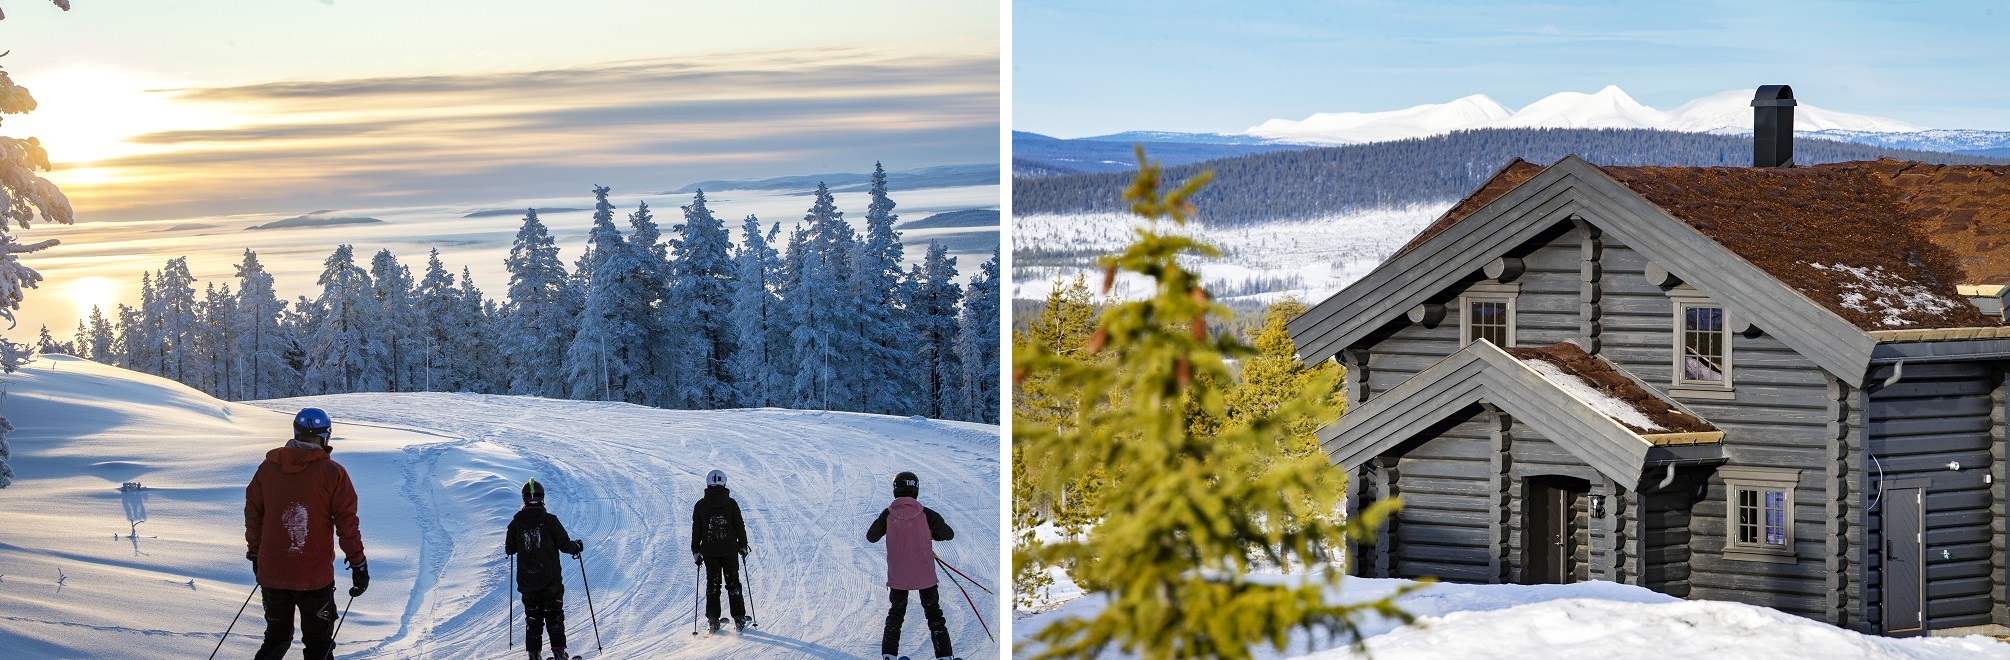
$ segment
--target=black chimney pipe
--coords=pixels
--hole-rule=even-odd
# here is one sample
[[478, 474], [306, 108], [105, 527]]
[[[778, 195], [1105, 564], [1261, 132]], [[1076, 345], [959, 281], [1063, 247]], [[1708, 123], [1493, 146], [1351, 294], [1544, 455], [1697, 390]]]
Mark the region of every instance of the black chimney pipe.
[[1793, 122], [1794, 108], [1796, 104], [1790, 85], [1765, 85], [1758, 88], [1751, 103], [1755, 110], [1753, 167], [1793, 167]]

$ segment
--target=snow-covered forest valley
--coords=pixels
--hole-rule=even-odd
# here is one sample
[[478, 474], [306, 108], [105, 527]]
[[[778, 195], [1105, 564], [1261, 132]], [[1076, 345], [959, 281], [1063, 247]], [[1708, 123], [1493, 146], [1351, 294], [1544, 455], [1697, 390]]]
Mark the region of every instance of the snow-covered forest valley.
[[[333, 456], [355, 480], [373, 583], [355, 600], [337, 639], [339, 658], [522, 658], [523, 615], [502, 553], [504, 528], [521, 503], [516, 487], [533, 476], [548, 487], [548, 506], [585, 545], [582, 564], [565, 558], [566, 620], [572, 650], [595, 657], [594, 612], [605, 658], [750, 657], [876, 657], [886, 598], [883, 549], [864, 540], [866, 528], [891, 499], [890, 478], [903, 469], [921, 476], [921, 500], [955, 528], [956, 539], [934, 545], [944, 560], [996, 591], [999, 574], [998, 426], [869, 414], [775, 409], [667, 410], [629, 404], [466, 393], [360, 393], [238, 403], [221, 401], [167, 379], [65, 356], [45, 356], [12, 374], [4, 403], [18, 480], [0, 493], [0, 648], [7, 657], [202, 657], [213, 648], [252, 588], [251, 566], [243, 559], [242, 493], [259, 459], [288, 436], [291, 414], [304, 405], [325, 408], [334, 420]], [[691, 635], [697, 574], [688, 555], [689, 514], [709, 469], [723, 470], [744, 512], [752, 548], [747, 573], [756, 627], [736, 636]], [[1000, 599], [965, 584], [985, 624], [945, 578], [943, 604], [959, 655], [982, 658], [999, 652], [983, 627], [998, 632]], [[224, 642], [219, 657], [249, 657], [263, 626], [254, 602]], [[911, 612], [903, 647], [926, 649], [926, 629]]]
[[[486, 297], [463, 266], [456, 275], [434, 250], [418, 276], [387, 248], [368, 258], [341, 244], [323, 261], [318, 295], [284, 301], [255, 251], [245, 249], [234, 282], [198, 282], [185, 256], [141, 276], [139, 304], [93, 311], [64, 342], [44, 328], [37, 348], [160, 375], [228, 400], [359, 392], [466, 392], [625, 402], [664, 408], [782, 407], [863, 412], [997, 423], [1000, 283], [996, 251], [963, 285], [955, 258], [940, 242], [904, 247], [883, 169], [875, 167], [862, 235], [847, 222], [826, 187], [819, 185], [803, 221], [790, 227], [746, 216], [736, 241], [700, 192], [666, 231], [644, 201], [627, 215], [624, 231], [605, 187], [596, 187], [592, 231], [570, 268], [536, 210], [528, 210], [507, 256], [508, 288], [500, 298]], [[926, 256], [903, 271], [904, 252], [921, 249]]]

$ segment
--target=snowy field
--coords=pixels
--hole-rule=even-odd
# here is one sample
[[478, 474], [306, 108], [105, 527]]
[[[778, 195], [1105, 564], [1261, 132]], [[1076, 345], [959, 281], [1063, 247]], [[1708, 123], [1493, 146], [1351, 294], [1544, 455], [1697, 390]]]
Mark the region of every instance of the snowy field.
[[[589, 186], [582, 182], [577, 195], [438, 206], [334, 209], [327, 216], [377, 218], [381, 223], [257, 230], [243, 229], [324, 209], [299, 208], [293, 212], [126, 222], [84, 222], [71, 226], [41, 224], [21, 235], [26, 242], [58, 238], [63, 244], [22, 260], [45, 276], [40, 292], [26, 295], [13, 340], [32, 339], [37, 328], [46, 323], [59, 340], [67, 340], [95, 303], [111, 318], [117, 302], [137, 306], [141, 273], [160, 270], [168, 259], [186, 256], [196, 280], [238, 285], [234, 270], [246, 248], [254, 249], [274, 277], [281, 300], [316, 294], [323, 262], [339, 243], [354, 243], [357, 261], [366, 265], [377, 250], [388, 249], [416, 274], [423, 275], [429, 248], [439, 248], [444, 265], [457, 277], [464, 265], [489, 299], [504, 297], [508, 277], [503, 262], [527, 208], [564, 208], [576, 211], [539, 214], [561, 248], [560, 256], [570, 272], [585, 243], [594, 202]], [[739, 242], [744, 217], [757, 214], [764, 231], [778, 221], [784, 229], [774, 248], [785, 248], [789, 230], [804, 216], [812, 201], [811, 196], [780, 191], [707, 190], [707, 205]], [[890, 191], [902, 224], [952, 210], [998, 208], [998, 185]], [[901, 231], [908, 263], [921, 263], [930, 237], [950, 240], [962, 280], [967, 282], [992, 251], [969, 239], [975, 231], [996, 234], [995, 226]], [[667, 241], [683, 218], [680, 207], [691, 203], [693, 195], [616, 190], [609, 200], [617, 206], [615, 224], [625, 235], [638, 202], [646, 200]], [[863, 231], [868, 200], [865, 192], [835, 192], [836, 204], [856, 229]], [[493, 209], [507, 213], [471, 218], [467, 214]]]
[[[1192, 262], [1217, 298], [1266, 302], [1290, 295], [1308, 303], [1319, 301], [1364, 276], [1450, 207], [1448, 203], [1392, 208], [1308, 220], [1276, 222], [1249, 227], [1222, 229], [1191, 227], [1190, 233], [1222, 250], [1222, 257]], [[1144, 221], [1130, 214], [1024, 215], [1013, 219], [1014, 271], [1012, 299], [1043, 300], [1056, 280], [1069, 281], [1086, 274], [1091, 287], [1099, 286], [1102, 277], [1094, 257], [1115, 252], [1127, 245]], [[1139, 297], [1148, 293], [1146, 280], [1125, 276], [1112, 289], [1117, 297]]]
[[[1616, 658], [1692, 659], [1696, 660], [1814, 658], [1829, 660], [1884, 658], [1927, 659], [2010, 658], [2010, 645], [1982, 636], [1894, 639], [1859, 634], [1768, 608], [1726, 602], [1682, 600], [1637, 587], [1597, 581], [1565, 585], [1432, 585], [1399, 599], [1399, 606], [1419, 618], [1413, 627], [1378, 617], [1363, 624], [1367, 650], [1374, 660], [1434, 660], [1448, 658], [1542, 658], [1546, 660], [1605, 660]], [[1093, 616], [1107, 601], [1091, 594], [1039, 614], [1024, 615], [1013, 623], [1015, 655], [1038, 647], [1030, 638], [1044, 626], [1062, 618]], [[1345, 640], [1316, 638], [1296, 632], [1282, 655], [1266, 644], [1252, 647], [1257, 658], [1361, 658]], [[1374, 600], [1412, 583], [1408, 580], [1349, 578], [1330, 597], [1341, 603]], [[1280, 575], [1256, 575], [1251, 578], [1271, 583], [1291, 583], [1299, 578]], [[1055, 586], [1056, 593], [1075, 591], [1062, 575]]]
[[[503, 529], [519, 505], [518, 484], [533, 475], [548, 486], [551, 509], [585, 545], [584, 564], [608, 658], [875, 657], [885, 606], [883, 547], [864, 542], [864, 530], [890, 498], [890, 476], [904, 468], [922, 476], [922, 499], [957, 529], [957, 539], [935, 546], [943, 558], [995, 589], [999, 578], [999, 436], [995, 426], [843, 413], [783, 410], [669, 411], [619, 404], [460, 394], [352, 394], [242, 404], [221, 402], [167, 380], [55, 355], [8, 376], [0, 408], [18, 429], [8, 436], [18, 477], [0, 498], [0, 658], [205, 657], [252, 587], [242, 534], [243, 488], [264, 453], [290, 434], [290, 412], [307, 404], [326, 408], [335, 420], [334, 456], [355, 480], [372, 581], [338, 634], [339, 658], [516, 658], [504, 629], [514, 596], [501, 550]], [[739, 636], [691, 635], [697, 574], [688, 553], [689, 516], [707, 470], [724, 469], [747, 517], [753, 607], [762, 625]], [[944, 605], [960, 655], [985, 658], [998, 653], [953, 587], [945, 582]], [[568, 632], [572, 649], [593, 656], [594, 638], [578, 562], [566, 561]], [[252, 603], [219, 657], [248, 657], [258, 644], [261, 610]], [[914, 606], [903, 646], [922, 650], [927, 634]], [[994, 631], [1002, 600], [971, 589]], [[142, 482], [146, 490], [122, 493], [124, 482]], [[338, 587], [349, 586], [338, 561]]]

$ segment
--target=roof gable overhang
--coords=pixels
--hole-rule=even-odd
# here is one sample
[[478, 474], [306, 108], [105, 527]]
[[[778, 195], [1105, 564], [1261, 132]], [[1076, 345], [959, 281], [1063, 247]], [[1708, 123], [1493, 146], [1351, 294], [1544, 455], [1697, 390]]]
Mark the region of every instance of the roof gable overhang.
[[1476, 404], [1490, 404], [1534, 429], [1605, 476], [1624, 484], [1637, 483], [1649, 463], [1707, 460], [1719, 452], [1716, 444], [1687, 446], [1674, 451], [1654, 445], [1489, 342], [1479, 341], [1471, 344], [1343, 416], [1339, 421], [1317, 431], [1321, 447], [1331, 463], [1351, 470], [1409, 440], [1431, 426]]
[[1562, 222], [1577, 218], [1611, 235], [1760, 328], [1844, 382], [1861, 387], [1877, 339], [1646, 200], [1583, 159], [1569, 155], [1540, 174], [1415, 247], [1389, 259], [1359, 281], [1312, 307], [1288, 325], [1301, 357], [1312, 363], [1334, 355], [1397, 320], [1413, 306], [1433, 299], [1486, 264]]

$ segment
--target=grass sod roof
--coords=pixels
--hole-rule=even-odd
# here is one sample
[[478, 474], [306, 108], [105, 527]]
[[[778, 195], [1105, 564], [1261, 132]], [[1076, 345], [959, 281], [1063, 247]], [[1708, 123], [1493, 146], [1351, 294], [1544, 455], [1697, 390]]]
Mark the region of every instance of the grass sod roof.
[[[1714, 432], [1720, 430], [1703, 420], [1673, 407], [1670, 403], [1641, 386], [1604, 359], [1588, 354], [1575, 344], [1566, 342], [1540, 347], [1512, 347], [1501, 349], [1518, 360], [1543, 362], [1555, 366], [1566, 375], [1574, 377], [1587, 386], [1631, 408], [1659, 428], [1650, 429], [1631, 423], [1617, 416], [1607, 415], [1637, 435]], [[1598, 408], [1597, 402], [1586, 402]]]
[[[1999, 320], [1982, 314], [1958, 292], [1956, 285], [2010, 282], [2010, 244], [2010, 166], [1924, 164], [1884, 159], [1793, 168], [1609, 166], [1599, 168], [1638, 195], [1864, 331], [1998, 326]], [[1404, 246], [1406, 252], [1493, 201], [1547, 168], [1516, 160]]]

